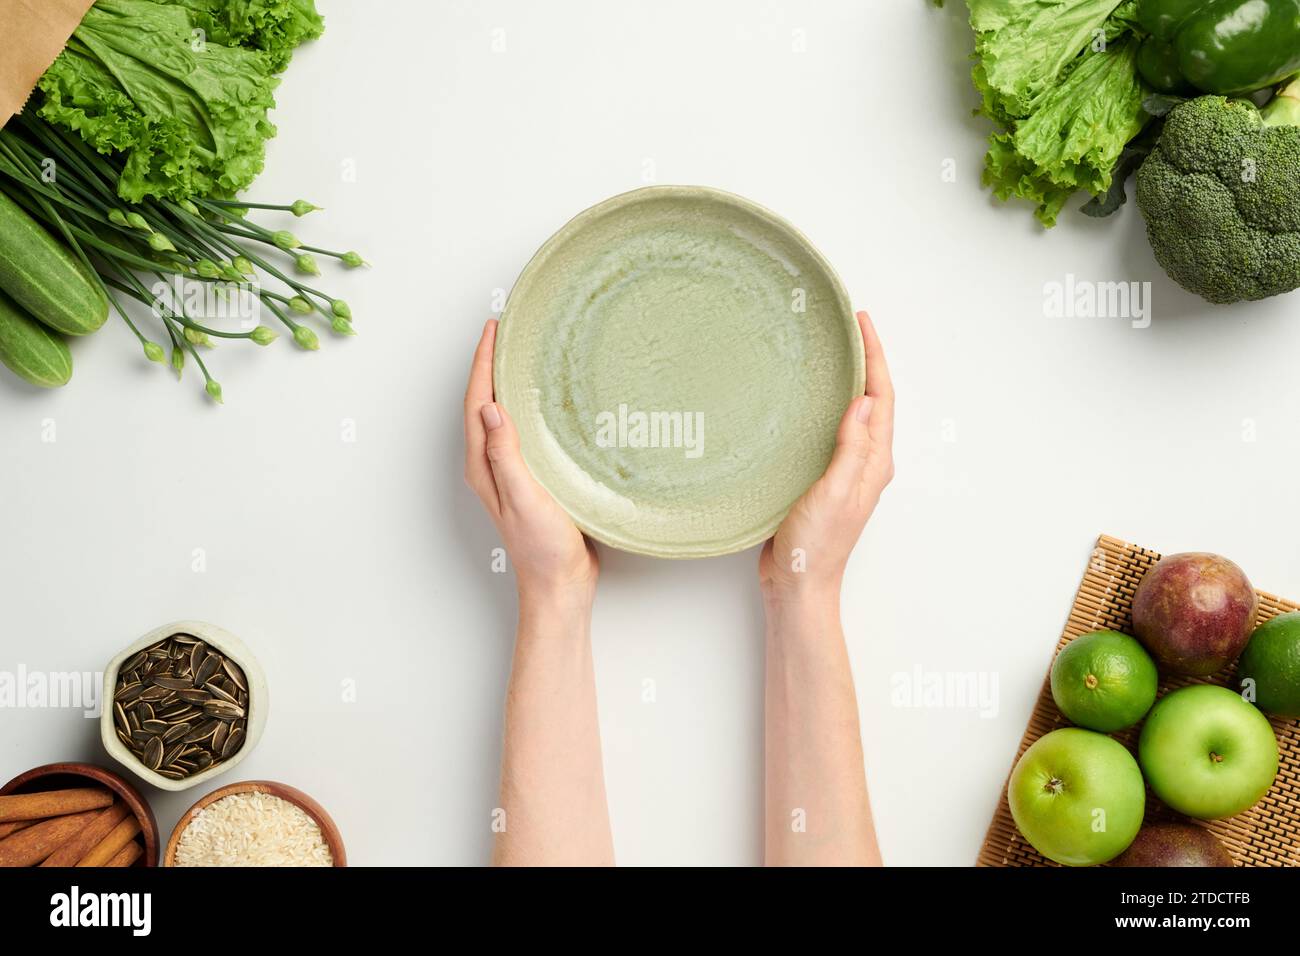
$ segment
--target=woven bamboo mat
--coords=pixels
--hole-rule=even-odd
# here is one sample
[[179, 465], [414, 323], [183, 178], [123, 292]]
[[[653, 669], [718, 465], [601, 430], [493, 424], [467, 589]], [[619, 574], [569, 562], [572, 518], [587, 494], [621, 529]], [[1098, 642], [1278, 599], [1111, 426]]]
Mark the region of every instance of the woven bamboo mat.
[[[1216, 834], [1242, 866], [1300, 866], [1300, 721], [1271, 719], [1281, 750], [1280, 770], [1271, 790], [1254, 808], [1229, 819], [1217, 821], [1192, 821]], [[1092, 555], [1057, 650], [1080, 635], [1099, 629], [1112, 629], [1130, 633], [1130, 606], [1138, 583], [1160, 554], [1102, 535]], [[1023, 839], [1011, 818], [1005, 783], [1000, 801], [977, 860], [978, 866], [1054, 866]], [[1046, 678], [1016, 755], [1016, 760], [1042, 735], [1069, 724], [1056, 708], [1048, 682]], [[1287, 611], [1300, 610], [1300, 606], [1261, 591], [1258, 624]], [[1160, 693], [1196, 682], [1230, 684], [1236, 665], [1208, 679], [1174, 677], [1161, 681]], [[1182, 819], [1162, 804], [1147, 790], [1146, 821]], [[1114, 736], [1135, 753], [1140, 726]]]

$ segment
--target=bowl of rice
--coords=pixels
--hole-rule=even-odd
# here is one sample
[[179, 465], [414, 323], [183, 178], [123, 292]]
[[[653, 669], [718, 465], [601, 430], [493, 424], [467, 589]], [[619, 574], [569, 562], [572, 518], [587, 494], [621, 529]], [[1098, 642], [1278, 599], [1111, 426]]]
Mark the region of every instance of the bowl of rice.
[[324, 808], [309, 795], [289, 785], [270, 781], [246, 781], [219, 788], [202, 798], [183, 814], [172, 832], [164, 853], [163, 867], [346, 867], [346, 854], [340, 832]]

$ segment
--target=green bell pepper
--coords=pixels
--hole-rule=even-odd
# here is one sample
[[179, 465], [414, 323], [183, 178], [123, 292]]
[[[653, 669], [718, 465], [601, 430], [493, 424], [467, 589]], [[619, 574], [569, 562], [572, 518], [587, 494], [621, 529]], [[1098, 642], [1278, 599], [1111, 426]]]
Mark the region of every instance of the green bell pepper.
[[1236, 95], [1266, 88], [1300, 72], [1300, 0], [1139, 0], [1137, 20], [1150, 35], [1139, 52], [1139, 68], [1144, 79], [1159, 91], [1168, 93], [1187, 92], [1190, 88], [1207, 94]]

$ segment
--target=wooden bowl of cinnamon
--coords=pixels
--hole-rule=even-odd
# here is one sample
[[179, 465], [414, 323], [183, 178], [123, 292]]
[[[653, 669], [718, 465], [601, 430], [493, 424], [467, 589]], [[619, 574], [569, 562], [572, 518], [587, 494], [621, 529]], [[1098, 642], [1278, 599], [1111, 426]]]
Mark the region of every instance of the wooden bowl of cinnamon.
[[0, 866], [72, 867], [77, 866], [157, 866], [160, 833], [152, 809], [135, 788], [120, 775], [91, 763], [67, 762], [41, 766], [14, 777], [0, 789]]

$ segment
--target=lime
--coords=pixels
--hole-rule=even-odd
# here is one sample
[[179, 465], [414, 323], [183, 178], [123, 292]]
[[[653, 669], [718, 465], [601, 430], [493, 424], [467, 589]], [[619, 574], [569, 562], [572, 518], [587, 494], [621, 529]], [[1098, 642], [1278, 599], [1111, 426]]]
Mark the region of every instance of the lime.
[[1254, 703], [1262, 710], [1285, 718], [1300, 718], [1300, 612], [1291, 612], [1269, 620], [1254, 631], [1240, 659], [1238, 674], [1241, 681], [1254, 680]]
[[1052, 667], [1050, 683], [1053, 697], [1059, 710], [1070, 720], [1081, 727], [1103, 732], [1117, 731], [1134, 725], [1151, 709], [1156, 697], [1158, 680], [1157, 669], [1151, 657], [1135, 638], [1113, 631], [1097, 631], [1077, 637], [1059, 653]]

